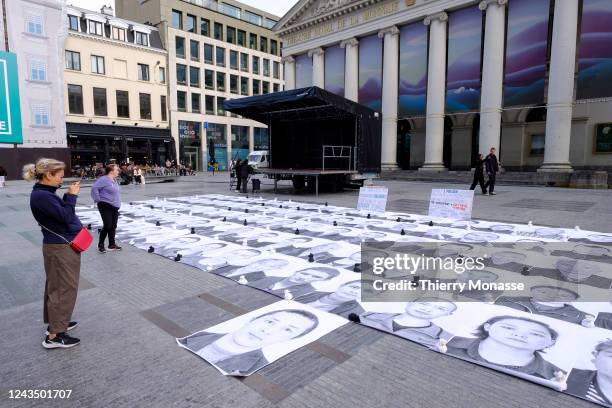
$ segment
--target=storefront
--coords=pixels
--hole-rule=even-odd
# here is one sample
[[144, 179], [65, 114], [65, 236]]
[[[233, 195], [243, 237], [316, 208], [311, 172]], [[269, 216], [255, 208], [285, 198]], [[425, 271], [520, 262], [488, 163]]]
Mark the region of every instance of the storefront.
[[201, 131], [202, 126], [201, 122], [183, 121], [178, 121], [179, 133], [179, 138], [180, 160], [183, 165], [187, 166], [196, 171], [201, 171], [203, 167]]
[[[226, 131], [227, 127], [225, 124], [207, 123], [207, 141], [209, 148], [209, 158], [208, 162], [211, 164], [215, 161], [218, 170], [228, 170], [227, 141], [227, 135]], [[210, 165], [208, 169], [210, 171], [212, 167]]]

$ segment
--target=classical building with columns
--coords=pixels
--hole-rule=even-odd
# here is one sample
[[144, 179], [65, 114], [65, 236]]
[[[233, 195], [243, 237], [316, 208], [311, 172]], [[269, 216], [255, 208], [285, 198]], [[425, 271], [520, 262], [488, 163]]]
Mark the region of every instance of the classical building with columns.
[[286, 89], [316, 85], [380, 111], [383, 119], [382, 164], [384, 169], [419, 169], [424, 171], [465, 170], [473, 167], [478, 152], [486, 154], [494, 146], [505, 168], [511, 170], [565, 173], [575, 170], [612, 170], [612, 24], [612, 2], [604, 0], [300, 0], [273, 28], [283, 42]]

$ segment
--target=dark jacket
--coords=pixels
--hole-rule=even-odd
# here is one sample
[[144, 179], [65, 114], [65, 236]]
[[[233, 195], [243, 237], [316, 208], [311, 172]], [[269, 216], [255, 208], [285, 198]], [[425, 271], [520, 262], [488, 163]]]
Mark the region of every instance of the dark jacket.
[[486, 160], [484, 159], [477, 158], [477, 160], [475, 168], [475, 174], [478, 175], [483, 175], [484, 173], [484, 167]]
[[499, 166], [497, 157], [493, 154], [489, 154], [486, 158], [485, 160], [487, 173], [497, 173], [499, 170]]
[[[68, 241], [72, 241], [77, 234], [82, 229], [82, 225], [75, 213], [75, 207], [78, 196], [66, 193], [61, 200], [55, 193], [57, 188], [36, 183], [30, 197], [30, 205], [32, 213], [36, 221], [40, 224], [60, 235]], [[48, 244], [65, 244], [66, 242], [59, 237], [48, 231], [42, 228], [43, 238], [43, 243]]]
[[245, 161], [240, 165], [239, 172], [240, 177], [244, 178], [248, 178], [250, 171], [250, 165], [249, 167], [248, 162]]

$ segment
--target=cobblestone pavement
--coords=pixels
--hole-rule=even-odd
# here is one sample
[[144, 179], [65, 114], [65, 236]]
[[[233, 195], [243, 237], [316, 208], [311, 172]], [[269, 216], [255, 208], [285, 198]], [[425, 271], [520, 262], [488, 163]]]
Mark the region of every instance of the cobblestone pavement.
[[[221, 375], [211, 366], [176, 346], [174, 339], [276, 301], [273, 296], [125, 245], [122, 252], [102, 255], [90, 250], [83, 257], [80, 292], [74, 317], [81, 323], [74, 334], [83, 340], [80, 346], [70, 350], [44, 350], [39, 343], [43, 340], [42, 306], [41, 302], [44, 280], [41, 251], [41, 235], [29, 212], [28, 199], [31, 186], [23, 182], [9, 182], [7, 188], [0, 190], [0, 330], [0, 407], [309, 407], [536, 407], [575, 408], [593, 406], [588, 403], [537, 385], [449, 357], [428, 352], [419, 345], [361, 326], [349, 324], [242, 380]], [[612, 232], [612, 192], [529, 187], [499, 186], [499, 195], [493, 197], [475, 196], [474, 218], [574, 227]], [[124, 200], [212, 193], [237, 194], [228, 190], [227, 175], [185, 177], [179, 182], [123, 187]], [[389, 210], [426, 213], [430, 189], [445, 187], [438, 184], [398, 182], [385, 182], [390, 189]], [[283, 185], [277, 196], [297, 200], [355, 206], [358, 192], [354, 190], [331, 194], [295, 196], [289, 186]], [[10, 389], [72, 389], [69, 401], [8, 399]], [[89, 188], [83, 188], [79, 203], [90, 205]], [[271, 196], [270, 182], [264, 184], [262, 195]]]

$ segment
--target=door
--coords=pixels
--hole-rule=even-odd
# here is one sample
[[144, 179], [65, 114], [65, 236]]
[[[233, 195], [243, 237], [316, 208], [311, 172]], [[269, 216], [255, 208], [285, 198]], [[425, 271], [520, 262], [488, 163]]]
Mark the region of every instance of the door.
[[196, 146], [184, 146], [184, 164], [190, 167], [196, 171], [201, 171], [202, 168], [201, 163], [201, 155], [200, 148]]

